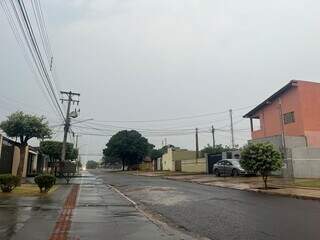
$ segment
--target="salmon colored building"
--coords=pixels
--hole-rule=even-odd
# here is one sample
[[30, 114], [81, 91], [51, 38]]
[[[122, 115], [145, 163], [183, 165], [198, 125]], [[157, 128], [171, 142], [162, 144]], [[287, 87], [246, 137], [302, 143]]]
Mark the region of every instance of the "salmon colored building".
[[[243, 116], [249, 118], [251, 123], [251, 132], [252, 140], [256, 140], [278, 136], [282, 136], [283, 139], [288, 136], [305, 138], [306, 146], [309, 147], [320, 147], [320, 83], [297, 80], [293, 80], [249, 112]], [[259, 129], [254, 129], [254, 120], [259, 122]]]

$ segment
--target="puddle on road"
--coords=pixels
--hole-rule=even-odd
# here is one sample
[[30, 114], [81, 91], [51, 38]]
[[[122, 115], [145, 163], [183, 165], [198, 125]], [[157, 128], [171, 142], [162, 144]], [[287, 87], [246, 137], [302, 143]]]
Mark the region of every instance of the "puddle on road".
[[176, 205], [182, 202], [188, 201], [188, 199], [186, 195], [180, 192], [176, 191], [176, 188], [168, 187], [157, 187], [148, 186], [144, 187], [138, 188], [133, 188], [126, 192], [129, 193], [134, 197], [138, 197], [141, 202], [154, 205], [158, 204], [167, 206], [171, 206]]

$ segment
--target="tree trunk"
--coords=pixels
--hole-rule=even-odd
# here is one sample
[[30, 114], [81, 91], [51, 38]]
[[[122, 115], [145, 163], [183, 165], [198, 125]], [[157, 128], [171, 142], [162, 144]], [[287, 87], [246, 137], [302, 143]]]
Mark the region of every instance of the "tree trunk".
[[125, 162], [122, 158], [122, 171], [126, 170], [125, 169]]
[[17, 176], [22, 177], [23, 173], [25, 159], [26, 149], [27, 145], [22, 144], [20, 147], [20, 159], [17, 172]]
[[265, 177], [263, 174], [262, 178], [263, 177], [264, 184], [264, 188], [267, 189], [268, 189], [267, 182], [267, 180], [268, 176], [266, 175]]

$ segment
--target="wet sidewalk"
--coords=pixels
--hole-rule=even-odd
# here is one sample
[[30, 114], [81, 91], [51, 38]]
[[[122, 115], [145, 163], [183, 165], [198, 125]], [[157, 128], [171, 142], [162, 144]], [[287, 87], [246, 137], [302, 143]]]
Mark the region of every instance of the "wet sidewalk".
[[[272, 188], [267, 190], [262, 189], [263, 187], [263, 183], [261, 177], [218, 177], [211, 175], [187, 175], [185, 176], [169, 176], [163, 177], [167, 179], [182, 181], [195, 183], [212, 186], [222, 187], [248, 191], [257, 192], [268, 194], [277, 195], [302, 199], [315, 200], [320, 200], [320, 188], [304, 187], [297, 185], [293, 181], [278, 177], [270, 177], [268, 182], [268, 186]], [[307, 180], [299, 179], [298, 182], [303, 183], [303, 181], [309, 181]]]
[[94, 240], [107, 239], [126, 240], [190, 240], [194, 238], [164, 225], [156, 224], [147, 217], [134, 204], [115, 189], [89, 173], [85, 172], [82, 178], [74, 178], [70, 185], [59, 185], [59, 189], [51, 194], [42, 196], [22, 197], [17, 197], [9, 194], [5, 196], [0, 196], [0, 240]]
[[64, 185], [59, 187], [59, 189], [49, 195], [39, 196], [18, 197], [10, 194], [0, 197], [0, 240], [26, 240], [28, 239], [37, 240], [49, 239], [52, 233], [52, 229], [56, 223], [57, 216], [58, 217], [66, 197], [69, 191], [71, 186]]
[[71, 228], [70, 227], [69, 235], [70, 239], [93, 240], [106, 239], [129, 240], [165, 240], [192, 239], [192, 238], [174, 230], [165, 228], [157, 225], [151, 221], [141, 212], [135, 207], [134, 203], [129, 201], [119, 193], [115, 191], [112, 187], [107, 185], [93, 175], [87, 174], [81, 179], [79, 196], [77, 205], [73, 212]]

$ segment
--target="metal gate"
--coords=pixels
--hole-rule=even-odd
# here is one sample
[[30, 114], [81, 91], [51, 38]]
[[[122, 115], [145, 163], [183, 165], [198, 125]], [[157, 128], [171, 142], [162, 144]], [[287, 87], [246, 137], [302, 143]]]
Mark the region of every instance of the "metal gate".
[[11, 174], [12, 172], [12, 166], [14, 150], [14, 145], [5, 139], [3, 139], [2, 144], [1, 154], [0, 161], [0, 174]]
[[213, 165], [219, 161], [222, 160], [222, 154], [217, 154], [215, 155], [209, 155], [207, 156], [208, 162], [208, 172], [209, 174], [213, 174]]

